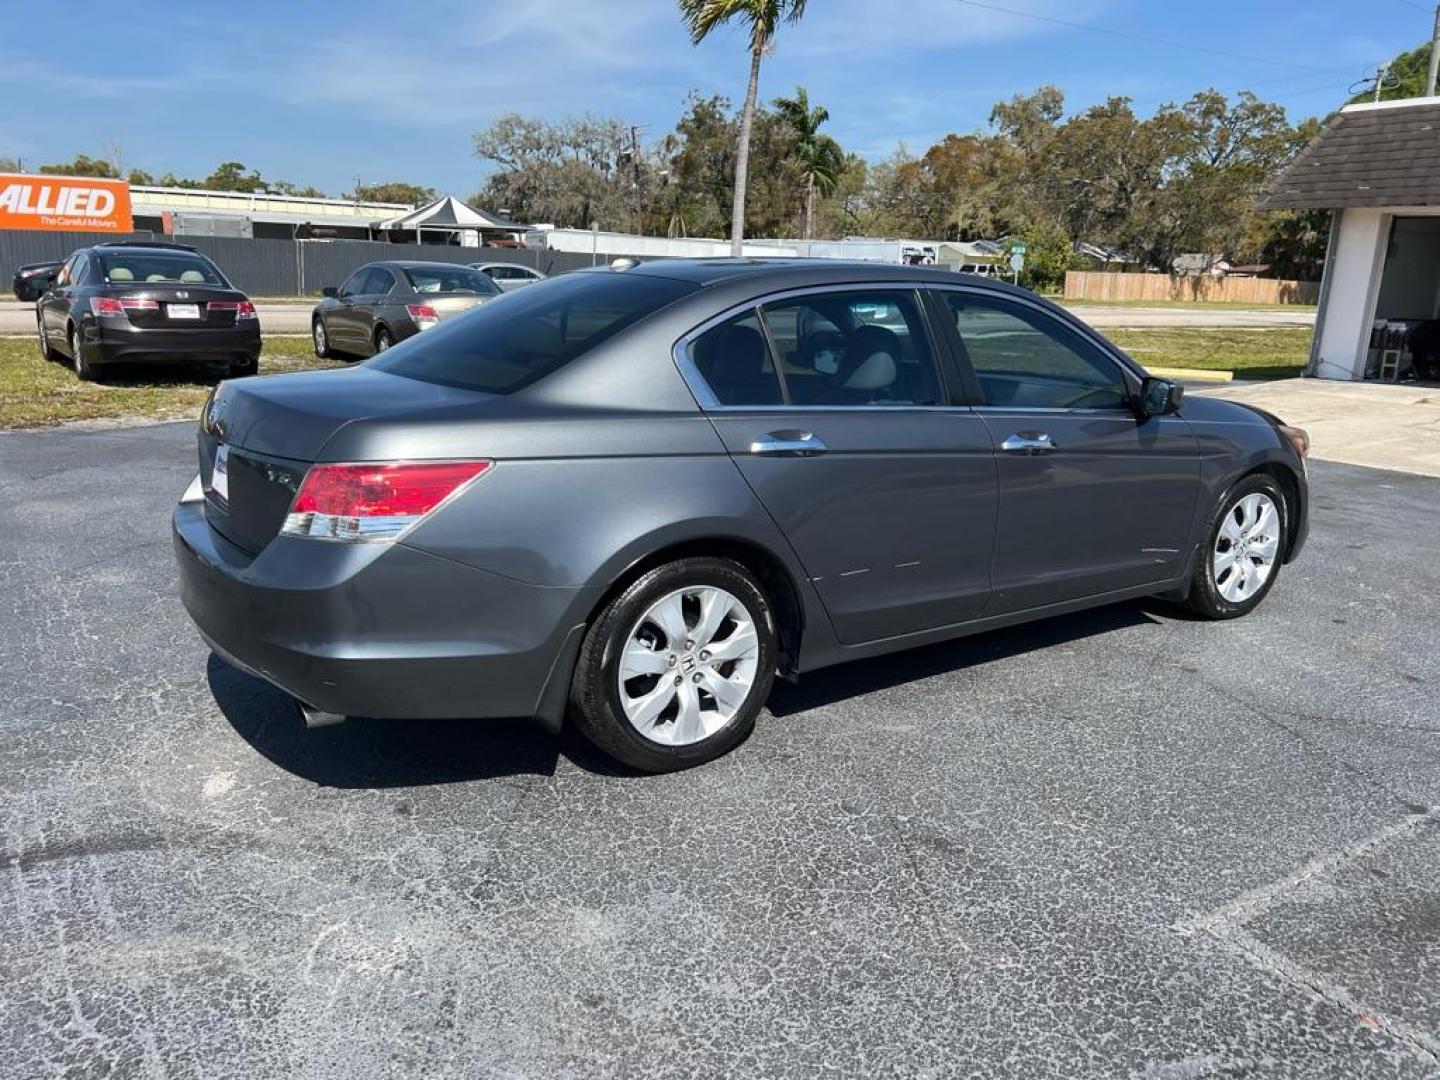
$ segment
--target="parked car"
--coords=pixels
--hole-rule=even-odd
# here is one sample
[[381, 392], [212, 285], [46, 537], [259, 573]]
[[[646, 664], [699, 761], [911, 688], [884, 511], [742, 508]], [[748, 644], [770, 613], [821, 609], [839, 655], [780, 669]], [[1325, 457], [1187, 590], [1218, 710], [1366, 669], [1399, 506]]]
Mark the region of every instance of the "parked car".
[[503, 291], [511, 291], [546, 279], [546, 275], [537, 270], [517, 264], [501, 262], [469, 264], [474, 268], [492, 278]]
[[655, 772], [699, 764], [731, 749], [749, 733], [774, 678], [1088, 607], [1159, 593], [1216, 620], [1245, 615], [1261, 603], [1307, 536], [1306, 435], [1271, 416], [1225, 400], [1185, 397], [1065, 311], [1018, 288], [930, 269], [806, 261], [666, 261], [568, 274], [528, 288], [351, 370], [299, 373], [220, 385], [198, 431], [199, 473], [173, 515], [183, 603], [219, 656], [294, 695], [311, 724], [355, 714], [383, 718], [534, 716], [554, 731], [566, 716], [616, 760]]
[[62, 264], [61, 262], [43, 262], [23, 265], [16, 270], [12, 282], [12, 289], [16, 298], [22, 301], [35, 301], [50, 287]]
[[52, 285], [37, 303], [37, 328], [41, 350], [47, 359], [66, 360], [82, 380], [96, 378], [106, 366], [123, 363], [150, 362], [227, 366], [233, 378], [257, 373], [261, 338], [255, 307], [245, 294], [234, 287], [212, 261], [189, 246], [150, 241], [102, 243], [75, 251], [64, 263]]
[[441, 262], [391, 261], [368, 263], [355, 270], [340, 287], [323, 289], [323, 298], [312, 313], [312, 337], [316, 356], [363, 357], [380, 353], [399, 342], [501, 294], [499, 286], [486, 275], [468, 266]]

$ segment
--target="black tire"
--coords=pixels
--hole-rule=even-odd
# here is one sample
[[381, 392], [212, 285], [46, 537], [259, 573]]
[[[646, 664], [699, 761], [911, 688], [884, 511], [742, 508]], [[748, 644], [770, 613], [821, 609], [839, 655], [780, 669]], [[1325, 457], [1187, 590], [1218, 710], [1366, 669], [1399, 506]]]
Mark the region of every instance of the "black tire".
[[37, 338], [43, 358], [47, 361], [58, 363], [64, 362], [65, 357], [51, 346], [43, 331], [43, 322], [37, 319]]
[[[1204, 543], [1198, 553], [1188, 601], [1189, 608], [1203, 617], [1218, 620], [1238, 618], [1254, 610], [1265, 598], [1277, 579], [1286, 554], [1290, 511], [1283, 492], [1275, 480], [1267, 474], [1253, 474], [1244, 478], [1231, 488], [1219, 502], [1206, 530]], [[1279, 516], [1277, 543], [1273, 563], [1264, 581], [1241, 600], [1226, 599], [1213, 571], [1213, 561], [1222, 527], [1244, 499], [1253, 494], [1265, 495], [1273, 503]]]
[[256, 358], [229, 365], [228, 374], [230, 378], [239, 378], [253, 376], [258, 374], [259, 366], [258, 358]]
[[[730, 559], [694, 556], [659, 566], [641, 575], [610, 602], [591, 625], [583, 641], [571, 687], [570, 703], [577, 728], [599, 749], [623, 765], [649, 773], [671, 772], [701, 765], [727, 753], [748, 737], [773, 685], [777, 653], [777, 638], [773, 605], [750, 571]], [[759, 644], [756, 672], [748, 693], [730, 721], [712, 735], [687, 745], [668, 745], [646, 738], [628, 720], [621, 702], [618, 669], [619, 655], [634, 625], [651, 606], [668, 594], [692, 586], [715, 586], [728, 592], [749, 610]]]
[[316, 317], [312, 321], [312, 347], [317, 358], [324, 359], [331, 358], [336, 355], [329, 342], [328, 331], [320, 318]]
[[80, 345], [81, 335], [77, 325], [72, 324], [68, 330], [67, 339], [71, 353], [71, 366], [77, 377], [83, 381], [92, 381], [98, 378], [98, 370], [84, 358], [83, 350]]
[[386, 351], [394, 345], [394, 340], [393, 336], [387, 327], [382, 326], [376, 330], [374, 338], [374, 351], [376, 355]]

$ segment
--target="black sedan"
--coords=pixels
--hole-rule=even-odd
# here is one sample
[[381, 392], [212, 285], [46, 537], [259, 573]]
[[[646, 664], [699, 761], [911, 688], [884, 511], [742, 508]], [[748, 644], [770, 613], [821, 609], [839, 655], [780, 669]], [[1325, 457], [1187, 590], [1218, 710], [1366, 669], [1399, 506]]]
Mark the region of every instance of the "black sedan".
[[50, 287], [63, 264], [59, 262], [42, 262], [23, 265], [16, 270], [12, 282], [12, 289], [16, 298], [22, 301], [35, 301]]
[[[353, 715], [392, 719], [534, 715], [553, 730], [567, 717], [613, 757], [642, 770], [695, 766], [738, 745], [759, 716], [774, 678], [1107, 603], [1161, 594], [1217, 621], [1247, 615], [1262, 602], [1307, 535], [1306, 435], [1269, 416], [1228, 401], [1186, 398], [1066, 312], [1014, 287], [935, 270], [812, 261], [664, 262], [580, 271], [530, 286], [399, 345], [359, 367], [220, 384], [198, 431], [199, 474], [173, 516], [183, 602], [218, 654], [293, 694], [312, 723]], [[1257, 630], [1233, 635], [1240, 653]]]
[[63, 265], [51, 288], [37, 302], [37, 328], [41, 350], [48, 359], [67, 361], [81, 379], [96, 379], [105, 366], [136, 362], [226, 366], [233, 378], [257, 373], [261, 338], [255, 307], [245, 294], [234, 288], [214, 263], [192, 248], [156, 242], [103, 243], [75, 251]]

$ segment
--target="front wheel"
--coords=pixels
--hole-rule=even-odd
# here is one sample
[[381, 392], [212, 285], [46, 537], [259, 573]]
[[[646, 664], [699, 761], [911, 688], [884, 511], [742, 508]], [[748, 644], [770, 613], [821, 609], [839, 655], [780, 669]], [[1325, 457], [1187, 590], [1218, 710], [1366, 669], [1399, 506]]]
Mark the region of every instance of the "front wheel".
[[322, 319], [317, 317], [312, 323], [312, 340], [315, 357], [322, 359], [328, 358], [333, 355], [328, 338], [328, 334]]
[[646, 772], [667, 772], [699, 765], [724, 755], [748, 736], [773, 684], [777, 651], [773, 608], [763, 589], [744, 567], [728, 559], [696, 557], [671, 562], [644, 573], [609, 604], [590, 628], [583, 643], [571, 690], [571, 702], [579, 729], [603, 751], [621, 763]]
[[1243, 479], [1224, 496], [1213, 518], [1196, 567], [1189, 599], [1190, 608], [1210, 619], [1228, 619], [1243, 616], [1256, 608], [1272, 588], [1284, 558], [1288, 523], [1286, 499], [1274, 479], [1259, 473]]
[[236, 378], [249, 377], [258, 374], [259, 367], [258, 358], [229, 364], [228, 372], [229, 378]]
[[69, 344], [73, 369], [78, 378], [84, 381], [90, 381], [95, 379], [97, 375], [96, 369], [85, 359], [82, 346], [82, 336], [78, 326], [72, 325], [69, 332]]

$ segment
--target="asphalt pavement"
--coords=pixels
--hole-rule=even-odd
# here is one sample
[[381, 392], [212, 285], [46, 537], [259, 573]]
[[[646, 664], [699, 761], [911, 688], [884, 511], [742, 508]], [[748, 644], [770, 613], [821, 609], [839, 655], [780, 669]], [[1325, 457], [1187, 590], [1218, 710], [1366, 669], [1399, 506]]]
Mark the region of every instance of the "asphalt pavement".
[[570, 735], [555, 740], [523, 722], [351, 723], [307, 732], [283, 695], [211, 658], [177, 603], [168, 537], [168, 509], [195, 471], [190, 424], [0, 435], [0, 1075], [22, 1077], [952, 1077], [1415, 1077], [1440, 1075], [1440, 717], [1434, 635], [1440, 620], [1440, 480], [1318, 462], [1311, 546], [1253, 617], [1226, 625], [1193, 621], [1160, 604], [1128, 604], [825, 672], [776, 691], [751, 740], [717, 764], [661, 779], [618, 774]]
[[[1093, 326], [1104, 328], [1185, 327], [1236, 328], [1289, 328], [1314, 326], [1314, 308], [1289, 308], [1231, 309], [1213, 308], [1079, 306], [1072, 311]], [[263, 334], [309, 334], [313, 303], [261, 301], [256, 306]], [[29, 335], [35, 332], [34, 304], [0, 298], [0, 336]]]

